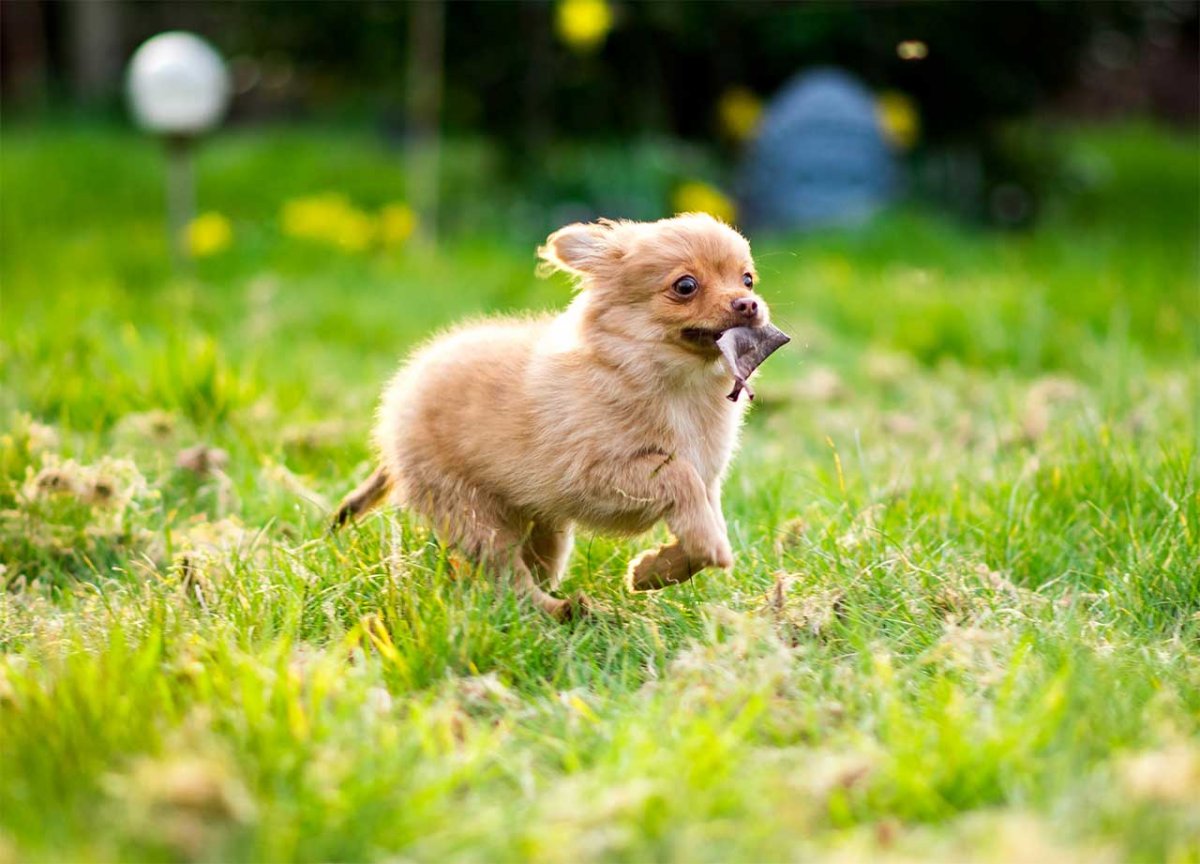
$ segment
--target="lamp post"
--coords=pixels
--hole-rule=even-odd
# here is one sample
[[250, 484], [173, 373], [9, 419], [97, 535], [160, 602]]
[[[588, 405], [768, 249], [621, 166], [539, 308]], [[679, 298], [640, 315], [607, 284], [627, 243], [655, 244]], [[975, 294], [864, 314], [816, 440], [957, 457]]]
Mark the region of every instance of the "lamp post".
[[157, 34], [142, 44], [133, 55], [127, 71], [127, 93], [132, 112], [140, 127], [163, 138], [167, 152], [167, 205], [171, 247], [178, 263], [185, 259], [184, 232], [194, 213], [195, 200], [193, 162], [193, 146], [196, 139], [219, 124], [228, 106], [231, 93], [229, 76], [221, 56], [204, 39], [181, 30]]

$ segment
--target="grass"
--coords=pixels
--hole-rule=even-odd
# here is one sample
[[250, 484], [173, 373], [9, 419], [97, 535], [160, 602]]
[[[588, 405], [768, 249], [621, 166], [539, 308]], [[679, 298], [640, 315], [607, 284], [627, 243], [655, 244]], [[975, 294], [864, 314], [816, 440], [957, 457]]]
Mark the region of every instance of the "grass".
[[[153, 147], [121, 132], [6, 128], [0, 158], [0, 418], [0, 579], [0, 860], [742, 860], [902, 858], [1200, 860], [1200, 407], [1200, 178], [1193, 141], [1138, 127], [1055, 134], [1090, 184], [1061, 197], [1032, 234], [978, 234], [913, 210], [890, 213], [862, 232], [756, 242], [764, 292], [795, 343], [768, 362], [725, 497], [737, 567], [652, 596], [628, 596], [620, 585], [625, 561], [648, 542], [581, 536], [565, 590], [586, 590], [602, 609], [592, 620], [560, 628], [461, 570], [425, 530], [401, 514], [379, 515], [334, 540], [323, 533], [329, 506], [367, 469], [371, 406], [400, 355], [431, 331], [464, 315], [565, 304], [569, 286], [531, 278], [536, 237], [448, 241], [440, 251], [351, 254], [281, 236], [276, 217], [284, 200], [333, 188], [372, 208], [402, 194], [394, 156], [368, 141], [302, 130], [226, 136], [206, 147], [200, 167], [202, 207], [231, 217], [235, 244], [175, 278], [161, 248], [160, 170]], [[180, 450], [212, 448], [179, 468]]]

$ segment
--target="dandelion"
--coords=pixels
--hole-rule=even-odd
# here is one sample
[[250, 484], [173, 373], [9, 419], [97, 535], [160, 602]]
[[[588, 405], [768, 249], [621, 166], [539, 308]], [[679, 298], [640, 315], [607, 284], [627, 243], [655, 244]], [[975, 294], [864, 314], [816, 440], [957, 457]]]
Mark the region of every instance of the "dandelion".
[[34, 453], [57, 449], [60, 444], [60, 436], [54, 427], [30, 420], [27, 427], [27, 440], [29, 452]]
[[780, 527], [775, 540], [775, 547], [777, 554], [781, 555], [788, 551], [795, 550], [802, 545], [809, 528], [806, 520], [801, 517], [796, 517], [789, 520]]
[[30, 466], [18, 500], [21, 509], [32, 509], [56, 522], [86, 515], [89, 529], [99, 534], [118, 530], [128, 509], [149, 494], [148, 484], [132, 461], [105, 456], [92, 465], [86, 465], [48, 453], [43, 455], [43, 466], [36, 472]]
[[334, 193], [296, 199], [286, 202], [282, 210], [281, 219], [283, 231], [288, 236], [320, 242], [335, 246], [347, 252], [362, 252], [369, 248], [374, 241], [377, 231], [375, 221], [370, 215], [355, 207], [343, 196]]
[[917, 142], [920, 132], [920, 118], [915, 104], [911, 98], [904, 94], [896, 91], [888, 91], [879, 95], [876, 104], [877, 121], [886, 140], [894, 147], [904, 150], [911, 149]]
[[229, 460], [228, 454], [225, 450], [202, 444], [198, 444], [180, 451], [176, 459], [176, 467], [189, 472], [201, 478], [217, 474], [223, 471]]
[[351, 207], [344, 215], [333, 237], [335, 244], [347, 252], [361, 252], [366, 250], [371, 244], [374, 238], [376, 227], [370, 216]]
[[306, 239], [321, 239], [329, 222], [328, 213], [331, 207], [337, 206], [336, 196], [315, 196], [291, 200], [285, 203], [282, 208], [281, 217], [282, 230], [288, 236]]
[[122, 417], [115, 426], [113, 432], [114, 439], [128, 446], [134, 446], [143, 444], [154, 445], [163, 445], [171, 443], [175, 439], [178, 428], [178, 420], [172, 413], [157, 409], [151, 411], [127, 414]]
[[82, 491], [82, 498], [90, 504], [100, 506], [108, 506], [115, 499], [118, 489], [117, 484], [114, 478], [102, 475], [93, 478], [90, 482]]
[[675, 191], [672, 201], [673, 208], [677, 213], [694, 212], [702, 212], [729, 223], [733, 222], [736, 216], [736, 207], [733, 201], [718, 189], [700, 181], [689, 181], [679, 186]]
[[55, 464], [44, 468], [35, 475], [32, 483], [26, 483], [26, 498], [30, 499], [62, 494], [75, 494], [78, 486], [76, 479], [71, 472], [61, 469]]
[[410, 239], [417, 226], [417, 218], [415, 212], [408, 205], [401, 203], [392, 203], [383, 207], [379, 214], [379, 233], [382, 244], [385, 248], [393, 248], [400, 247]]
[[148, 551], [148, 557], [158, 565], [167, 566], [178, 576], [181, 585], [187, 593], [201, 592], [218, 579], [222, 573], [231, 569], [241, 560], [245, 559], [261, 566], [266, 561], [266, 551], [261, 544], [261, 532], [245, 527], [236, 517], [227, 517], [215, 522], [210, 521], [204, 516], [194, 517], [181, 531], [172, 534], [169, 544], [159, 537]]
[[224, 216], [215, 212], [207, 212], [193, 219], [185, 228], [185, 244], [189, 254], [193, 257], [207, 257], [225, 250], [231, 245], [233, 235], [231, 222]]
[[57, 450], [61, 443], [60, 435], [54, 427], [35, 421], [30, 414], [19, 413], [15, 416], [10, 433], [0, 436], [0, 450], [22, 450], [31, 455]]
[[607, 0], [560, 0], [556, 7], [555, 26], [559, 37], [569, 46], [581, 52], [587, 52], [593, 50], [603, 42], [613, 25], [613, 12]]
[[762, 113], [762, 102], [753, 92], [744, 87], [735, 87], [727, 90], [720, 96], [717, 107], [721, 130], [734, 141], [742, 141], [752, 137], [758, 126]]

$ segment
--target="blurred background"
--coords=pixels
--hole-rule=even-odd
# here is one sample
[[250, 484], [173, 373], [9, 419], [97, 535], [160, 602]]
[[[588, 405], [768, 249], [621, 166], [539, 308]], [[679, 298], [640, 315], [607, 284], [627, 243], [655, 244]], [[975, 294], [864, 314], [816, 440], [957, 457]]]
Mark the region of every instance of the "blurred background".
[[[1200, 105], [1197, 3], [1184, 0], [1130, 2], [858, 3], [613, 2], [609, 0], [523, 0], [519, 2], [120, 2], [5, 0], [0, 5], [1, 62], [4, 128], [44, 125], [131, 128], [122, 92], [127, 64], [138, 44], [163, 30], [184, 29], [205, 37], [227, 60], [234, 95], [224, 129], [246, 135], [302, 127], [369, 137], [384, 156], [361, 200], [328, 201], [312, 218], [340, 225], [353, 246], [353, 215], [398, 202], [385, 226], [358, 226], [392, 236], [483, 231], [527, 239], [572, 219], [602, 215], [648, 219], [687, 209], [703, 209], [768, 230], [840, 220], [837, 201], [789, 216], [786, 205], [755, 207], [781, 181], [801, 198], [817, 179], [868, 187], [866, 207], [898, 199], [921, 202], [968, 221], [1003, 227], [1029, 226], [1047, 208], [1101, 180], [1103, 165], [1071, 159], [1042, 133], [1045, 125], [1134, 118], [1194, 136]], [[837, 70], [847, 93], [817, 93], [815, 114], [789, 120], [787, 98], [811, 69]], [[847, 130], [864, 95], [874, 111], [883, 152], [871, 152], [871, 133]], [[351, 155], [322, 147], [310, 155], [332, 172], [354, 173]], [[754, 146], [772, 119], [773, 145]], [[857, 153], [830, 167], [830, 154]]]
[[[1053, 371], [1095, 378], [1094, 351], [1126, 343], [1170, 365], [1195, 354], [1200, 316], [1199, 6], [1196, 2], [778, 3], [564, 0], [509, 2], [156, 2], [0, 0], [0, 371], [18, 387], [0, 387], [0, 408], [102, 431], [131, 411], [170, 409], [222, 434], [238, 415], [256, 435], [269, 405], [277, 420], [354, 417], [337, 439], [363, 453], [371, 406], [398, 356], [439, 327], [473, 314], [564, 306], [572, 291], [566, 279], [534, 280], [534, 249], [548, 232], [568, 222], [602, 216], [649, 219], [700, 209], [730, 221], [750, 235], [777, 320], [796, 334], [796, 351], [762, 374], [796, 379], [816, 357], [848, 376], [866, 349], [893, 351], [935, 371], [947, 362], [1028, 376]], [[168, 30], [190, 30], [221, 55], [229, 108], [187, 147], [136, 122], [127, 91], [131, 58], [147, 40]], [[163, 97], [169, 110], [190, 99], [186, 86]], [[338, 477], [332, 461], [305, 466]]]

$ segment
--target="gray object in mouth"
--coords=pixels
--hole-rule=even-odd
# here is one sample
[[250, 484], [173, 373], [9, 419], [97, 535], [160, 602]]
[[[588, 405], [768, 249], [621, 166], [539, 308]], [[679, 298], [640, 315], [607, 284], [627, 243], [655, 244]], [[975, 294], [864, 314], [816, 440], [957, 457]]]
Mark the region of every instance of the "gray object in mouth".
[[734, 388], [726, 397], [735, 403], [743, 388], [750, 399], [754, 399], [754, 393], [747, 380], [751, 373], [775, 351], [790, 341], [790, 337], [771, 324], [757, 327], [736, 327], [725, 331], [716, 341], [723, 364], [734, 380]]

